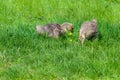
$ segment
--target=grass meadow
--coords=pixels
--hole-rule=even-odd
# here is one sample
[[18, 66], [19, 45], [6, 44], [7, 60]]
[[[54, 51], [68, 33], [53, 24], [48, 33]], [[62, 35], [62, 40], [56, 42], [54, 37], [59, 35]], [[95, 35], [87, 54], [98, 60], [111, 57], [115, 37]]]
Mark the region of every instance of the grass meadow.
[[[0, 80], [120, 80], [120, 0], [43, 0], [0, 0]], [[74, 24], [74, 33], [72, 37], [67, 36], [67, 39], [62, 38], [58, 39], [58, 40], [44, 36], [39, 36], [35, 30], [35, 26], [39, 24], [44, 25], [48, 23], [53, 23], [55, 22], [60, 23], [66, 22], [70, 22]], [[101, 37], [92, 42], [87, 40], [82, 48], [80, 41], [78, 39], [80, 26], [84, 21], [93, 19], [95, 18], [98, 20], [99, 30]]]

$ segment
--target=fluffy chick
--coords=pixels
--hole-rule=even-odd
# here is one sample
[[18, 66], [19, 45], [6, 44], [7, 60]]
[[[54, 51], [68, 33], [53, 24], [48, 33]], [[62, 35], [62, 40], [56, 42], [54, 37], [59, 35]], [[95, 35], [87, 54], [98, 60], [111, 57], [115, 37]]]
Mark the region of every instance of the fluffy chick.
[[79, 32], [79, 38], [82, 43], [83, 46], [83, 44], [85, 40], [85, 39], [90, 40], [92, 40], [96, 38], [98, 34], [98, 24], [96, 19], [91, 20], [93, 21], [87, 21], [82, 24]]

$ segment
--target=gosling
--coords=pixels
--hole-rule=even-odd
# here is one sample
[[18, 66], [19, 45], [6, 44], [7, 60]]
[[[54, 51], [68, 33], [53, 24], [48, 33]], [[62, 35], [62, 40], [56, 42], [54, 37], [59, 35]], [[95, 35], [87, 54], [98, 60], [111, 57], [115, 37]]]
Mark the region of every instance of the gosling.
[[83, 46], [85, 39], [90, 40], [91, 40], [95, 39], [98, 35], [98, 24], [96, 19], [91, 20], [93, 21], [87, 21], [82, 24], [79, 32], [79, 38]]

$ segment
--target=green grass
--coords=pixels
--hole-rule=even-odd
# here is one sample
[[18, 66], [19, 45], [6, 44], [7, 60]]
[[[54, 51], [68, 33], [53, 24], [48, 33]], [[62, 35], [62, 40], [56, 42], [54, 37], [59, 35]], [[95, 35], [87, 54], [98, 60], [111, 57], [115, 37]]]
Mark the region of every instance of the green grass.
[[[118, 0], [61, 0], [6, 0], [0, 0], [0, 80], [120, 80], [120, 5], [120, 1]], [[46, 37], [47, 36], [39, 36], [34, 28], [38, 24], [44, 25], [48, 23], [52, 23], [54, 22], [62, 23], [65, 22], [70, 22], [74, 24], [74, 33], [72, 37], [69, 37], [67, 39], [61, 38], [58, 40]], [[80, 26], [84, 21], [93, 19], [95, 17], [98, 21], [99, 29], [101, 37], [92, 42], [87, 40], [82, 48], [80, 41], [78, 40], [79, 30]], [[71, 42], [69, 40], [70, 38], [74, 41]]]

